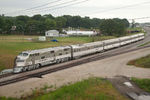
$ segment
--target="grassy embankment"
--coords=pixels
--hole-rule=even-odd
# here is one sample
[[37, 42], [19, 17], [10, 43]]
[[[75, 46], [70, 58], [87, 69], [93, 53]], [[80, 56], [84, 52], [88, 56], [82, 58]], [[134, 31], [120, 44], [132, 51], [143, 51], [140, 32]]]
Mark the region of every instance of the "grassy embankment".
[[[61, 37], [55, 38], [60, 42], [50, 42], [50, 40], [45, 42], [41, 42], [37, 41], [38, 36], [24, 36], [14, 35], [4, 36], [0, 35], [0, 70], [2, 70], [6, 68], [11, 68], [13, 67], [14, 59], [19, 53], [26, 50], [30, 50], [44, 48], [59, 46], [74, 44], [80, 44], [84, 43], [91, 42], [93, 41], [93, 37]], [[94, 41], [98, 41], [108, 39], [115, 38], [112, 36], [103, 36], [101, 37], [94, 37]], [[34, 40], [28, 40], [28, 38], [32, 38]]]
[[150, 44], [150, 40], [149, 42], [147, 42], [138, 46], [139, 47], [145, 46]]
[[[128, 62], [128, 65], [133, 65], [137, 67], [146, 68], [150, 68], [150, 55], [146, 55], [148, 56], [143, 57], [133, 60], [132, 60]], [[144, 79], [132, 78], [132, 82], [133, 81], [141, 88], [148, 92], [150, 92], [150, 79]]]
[[137, 59], [129, 61], [127, 64], [129, 65], [133, 65], [137, 67], [148, 68], [150, 68], [150, 55], [147, 55], [147, 56]]
[[[129, 100], [123, 96], [114, 88], [110, 82], [104, 79], [96, 78], [90, 78], [87, 80], [83, 80], [83, 81], [68, 85], [69, 86], [64, 86], [51, 92], [45, 92], [47, 88], [51, 88], [53, 87], [48, 87], [44, 88], [39, 91], [34, 91], [32, 96], [31, 96], [24, 98], [20, 99], [23, 100]], [[7, 99], [3, 97], [0, 98], [2, 100], [20, 100], [18, 99], [12, 98]]]
[[128, 28], [127, 31], [136, 31], [134, 30], [139, 31], [140, 31], [141, 34], [141, 32], [145, 33], [142, 27], [136, 27], [134, 28]]
[[133, 81], [142, 89], [150, 93], [150, 79], [142, 79], [132, 78], [132, 82]]

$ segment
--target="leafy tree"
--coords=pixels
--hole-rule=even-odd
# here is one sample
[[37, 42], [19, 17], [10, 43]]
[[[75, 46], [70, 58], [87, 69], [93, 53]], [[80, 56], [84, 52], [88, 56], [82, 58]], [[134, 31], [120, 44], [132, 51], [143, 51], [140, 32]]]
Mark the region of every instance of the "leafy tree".
[[38, 22], [34, 20], [30, 20], [27, 22], [26, 29], [27, 33], [25, 34], [29, 33], [27, 34], [35, 34], [36, 33], [37, 35], [37, 31], [38, 27], [36, 26], [38, 26]]
[[42, 17], [53, 19], [56, 19], [50, 14], [47, 14]]
[[48, 30], [55, 29], [56, 25], [56, 24], [55, 20], [48, 18], [47, 18], [44, 23], [46, 28], [44, 29]]
[[16, 31], [19, 31], [17, 32], [24, 34], [22, 33], [26, 30], [24, 30], [25, 28], [25, 24], [21, 21], [18, 21], [15, 23], [17, 23], [16, 27]]
[[18, 16], [17, 15], [16, 20], [24, 21], [22, 22], [27, 23], [28, 20], [29, 22], [30, 18], [31, 17], [25, 16], [20, 15], [22, 16]]
[[130, 24], [127, 19], [123, 19], [122, 21], [124, 22], [126, 28], [127, 28], [131, 25]]
[[92, 24], [90, 18], [88, 17], [84, 17], [83, 19], [82, 17], [81, 26], [82, 27], [84, 27], [89, 29], [89, 27], [90, 29], [92, 25], [90, 24]]
[[91, 25], [93, 28], [97, 28], [98, 29], [100, 24], [102, 20], [103, 19], [94, 18], [92, 19], [91, 20]]
[[44, 22], [42, 21], [41, 20], [38, 24], [38, 28], [37, 32], [38, 30], [40, 35], [44, 35], [46, 30], [46, 26]]
[[100, 24], [101, 28], [101, 31], [106, 35], [115, 35], [119, 36], [124, 34], [124, 32], [125, 28], [129, 26], [129, 22], [125, 19], [118, 19], [118, 18], [106, 20], [102, 19], [95, 18], [91, 19], [89, 17], [73, 16], [67, 15], [56, 17], [55, 17], [50, 14], [42, 15], [38, 14], [33, 16], [32, 17], [20, 15], [21, 16], [12, 17], [4, 16], [0, 16], [0, 33], [2, 33], [7, 34], [12, 32], [11, 30], [12, 25], [13, 26], [16, 26], [16, 30], [14, 31], [13, 32], [13, 34], [29, 34], [39, 35], [39, 34], [43, 35], [47, 30], [56, 29], [60, 31], [61, 33], [62, 28], [72, 27], [73, 28], [78, 28], [95, 29], [95, 28], [98, 29]]
[[72, 16], [68, 15], [67, 15], [62, 16], [66, 19], [66, 23], [65, 27], [67, 28], [68, 27], [72, 27]]
[[10, 34], [11, 33], [11, 29], [14, 24], [13, 20], [9, 18], [5, 18], [4, 21], [5, 24], [3, 29], [4, 33]]
[[0, 33], [2, 34], [3, 29], [5, 25], [4, 20], [0, 15]]
[[31, 18], [34, 20], [35, 20], [39, 21], [43, 19], [43, 17], [39, 14], [35, 15]]
[[62, 28], [65, 27], [66, 23], [66, 19], [63, 17], [58, 17], [55, 19], [57, 28], [61, 33]]
[[126, 26], [123, 20], [117, 18], [115, 19], [107, 19], [103, 20], [100, 24], [100, 30], [104, 35], [119, 36], [120, 36], [125, 34]]

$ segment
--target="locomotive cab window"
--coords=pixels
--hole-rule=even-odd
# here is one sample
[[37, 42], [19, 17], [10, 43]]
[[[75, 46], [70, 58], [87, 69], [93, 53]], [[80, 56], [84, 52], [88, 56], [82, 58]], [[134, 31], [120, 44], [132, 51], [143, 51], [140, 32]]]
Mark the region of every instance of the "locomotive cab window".
[[59, 56], [63, 54], [61, 53], [59, 53]]
[[70, 49], [66, 48], [68, 49], [64, 49], [64, 51], [68, 51]]
[[44, 59], [45, 57], [46, 56], [42, 56], [41, 59]]
[[28, 53], [20, 53], [19, 56], [24, 56], [24, 57], [28, 56]]
[[50, 51], [50, 53], [54, 53], [54, 51]]
[[39, 56], [39, 53], [34, 53], [36, 54], [30, 54], [31, 58], [33, 56]]
[[36, 53], [35, 56], [39, 56], [39, 53]]

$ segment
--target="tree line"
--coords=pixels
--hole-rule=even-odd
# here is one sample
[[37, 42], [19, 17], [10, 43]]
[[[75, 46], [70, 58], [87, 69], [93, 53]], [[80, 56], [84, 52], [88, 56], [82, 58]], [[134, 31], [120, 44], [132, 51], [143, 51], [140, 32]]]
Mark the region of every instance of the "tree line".
[[100, 29], [101, 32], [105, 35], [120, 35], [125, 33], [125, 30], [128, 26], [129, 28], [129, 22], [125, 19], [121, 19], [117, 18], [113, 19], [105, 19], [93, 18], [76, 16], [65, 15], [63, 16], [55, 17], [50, 14], [42, 15], [38, 14], [31, 17], [22, 15], [14, 17], [0, 15], [0, 34], [16, 34], [33, 35], [44, 35], [45, 33], [45, 31], [53, 29], [59, 30], [61, 32], [63, 28], [66, 28], [71, 27], [77, 29], [77, 28], [94, 29]]

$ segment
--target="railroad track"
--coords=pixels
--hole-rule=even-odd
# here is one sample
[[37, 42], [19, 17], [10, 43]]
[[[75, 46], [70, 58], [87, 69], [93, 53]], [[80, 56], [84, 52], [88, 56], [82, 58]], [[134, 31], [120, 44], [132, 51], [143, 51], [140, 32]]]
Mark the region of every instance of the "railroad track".
[[13, 75], [13, 73], [10, 73], [6, 74], [0, 75], [0, 79], [4, 77], [7, 77]]
[[87, 63], [94, 61], [100, 60], [103, 59], [114, 56], [130, 52], [146, 48], [149, 48], [150, 46], [149, 44], [148, 46], [140, 47], [135, 48], [127, 50], [117, 50], [113, 52], [107, 51], [109, 52], [100, 53], [95, 55], [91, 57], [87, 57], [86, 59], [86, 57], [82, 59], [78, 59], [76, 62], [76, 60], [71, 63], [69, 63], [62, 65], [58, 65], [58, 67], [43, 71], [39, 72], [33, 73], [26, 75], [22, 76], [24, 75], [21, 76], [20, 74], [20, 77], [12, 78], [14, 79], [5, 80], [0, 82], [0, 86], [2, 86], [17, 82], [25, 80], [33, 77], [37, 77], [42, 78], [42, 75], [44, 75], [54, 72], [61, 70], [62, 70], [73, 67], [79, 65]]

